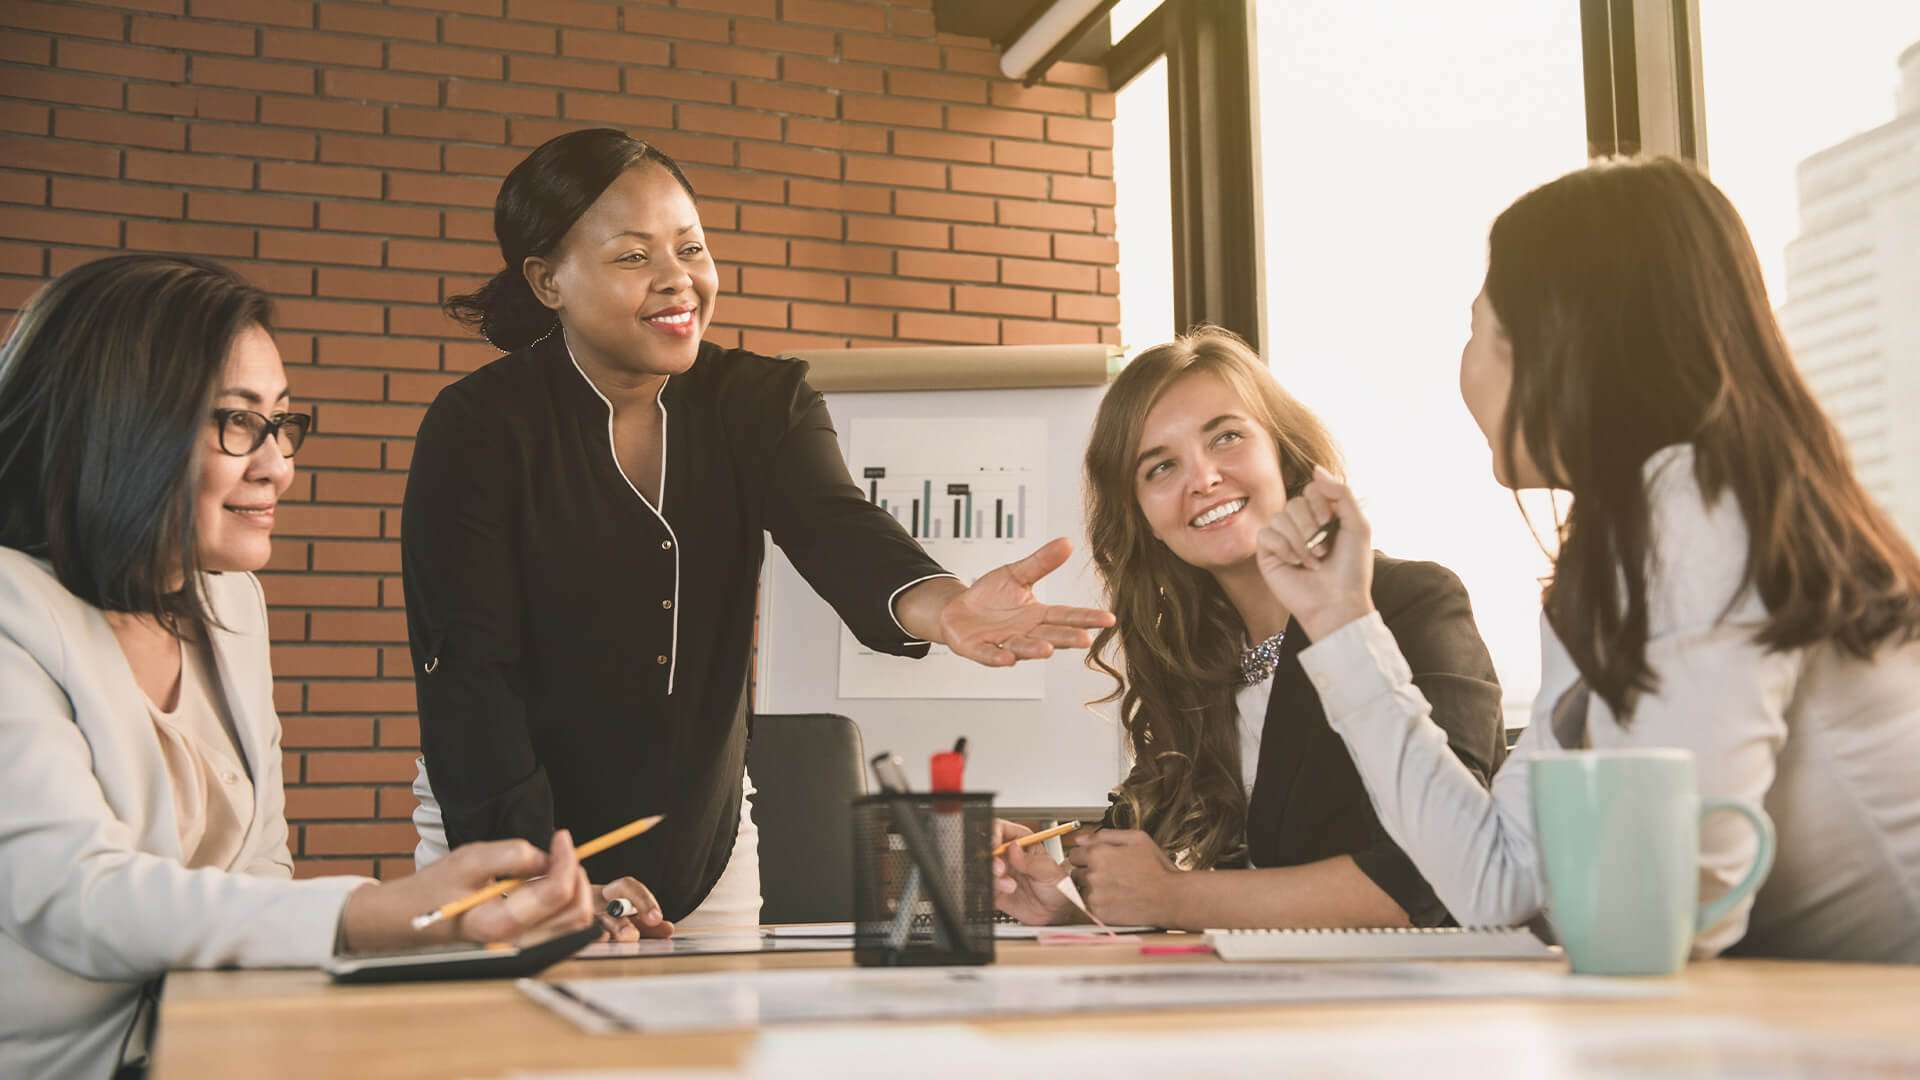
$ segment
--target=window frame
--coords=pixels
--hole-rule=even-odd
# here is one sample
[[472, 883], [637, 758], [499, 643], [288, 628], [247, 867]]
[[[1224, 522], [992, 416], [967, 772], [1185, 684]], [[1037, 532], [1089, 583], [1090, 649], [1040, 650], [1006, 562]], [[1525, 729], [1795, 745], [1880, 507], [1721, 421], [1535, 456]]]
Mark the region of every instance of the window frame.
[[[1174, 252], [1173, 277], [1176, 328], [1184, 330], [1204, 321], [1230, 329], [1259, 349], [1265, 323], [1263, 218], [1255, 36], [1255, 0], [1165, 0], [1103, 56], [1110, 89], [1117, 91], [1162, 57], [1168, 59], [1168, 98]], [[1697, 0], [1562, 0], [1580, 4], [1589, 157], [1652, 154], [1674, 155], [1707, 169], [1707, 145]]]

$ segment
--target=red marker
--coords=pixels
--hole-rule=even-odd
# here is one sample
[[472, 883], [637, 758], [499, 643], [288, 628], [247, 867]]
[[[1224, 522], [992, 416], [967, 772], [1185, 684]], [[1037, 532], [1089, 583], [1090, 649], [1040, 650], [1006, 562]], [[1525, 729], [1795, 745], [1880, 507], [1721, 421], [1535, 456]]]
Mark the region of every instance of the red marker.
[[963, 776], [966, 759], [966, 737], [957, 739], [953, 751], [933, 753], [930, 759], [931, 791], [946, 792], [956, 793], [964, 790]]
[[957, 793], [964, 790], [963, 777], [965, 761], [963, 754], [951, 752], [937, 752], [930, 757], [931, 791], [945, 793]]

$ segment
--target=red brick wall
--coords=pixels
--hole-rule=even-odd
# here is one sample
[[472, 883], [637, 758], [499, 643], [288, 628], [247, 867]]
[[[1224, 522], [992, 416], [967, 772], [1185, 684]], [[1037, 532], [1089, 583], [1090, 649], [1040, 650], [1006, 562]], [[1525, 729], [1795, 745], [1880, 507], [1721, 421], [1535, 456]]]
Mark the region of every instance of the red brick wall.
[[44, 277], [116, 249], [189, 251], [227, 260], [280, 298], [280, 342], [297, 398], [312, 404], [323, 434], [303, 452], [268, 573], [290, 815], [301, 872], [404, 872], [412, 843], [410, 783], [418, 737], [398, 578], [398, 506], [417, 421], [438, 388], [496, 355], [443, 316], [436, 303], [498, 267], [489, 214], [498, 179], [535, 144], [572, 127], [614, 125], [655, 141], [687, 167], [723, 278], [712, 339], [772, 353], [789, 347], [919, 343], [1118, 342], [1110, 96], [1098, 69], [1059, 64], [1052, 84], [1026, 89], [1001, 78], [986, 42], [936, 34], [929, 0], [697, 0], [609, 3], [580, 0], [124, 0], [96, 3], [0, 1], [0, 311], [16, 310]]

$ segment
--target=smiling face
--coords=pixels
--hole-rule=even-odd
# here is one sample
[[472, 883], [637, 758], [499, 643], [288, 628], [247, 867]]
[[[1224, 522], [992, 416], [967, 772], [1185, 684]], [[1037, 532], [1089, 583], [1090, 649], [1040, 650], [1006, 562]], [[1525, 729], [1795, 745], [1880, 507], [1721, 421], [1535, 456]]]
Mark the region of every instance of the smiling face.
[[1492, 466], [1496, 481], [1512, 489], [1548, 487], [1523, 441], [1516, 440], [1513, 449], [1513, 469], [1509, 471], [1504, 450], [1506, 438], [1506, 410], [1513, 380], [1513, 356], [1511, 342], [1484, 290], [1473, 300], [1470, 338], [1462, 351], [1459, 380], [1462, 398], [1492, 450]]
[[1265, 523], [1281, 510], [1288, 498], [1274, 438], [1251, 418], [1248, 407], [1225, 381], [1211, 373], [1193, 373], [1175, 380], [1151, 407], [1144, 421], [1134, 467], [1135, 494], [1151, 531], [1176, 557], [1193, 566], [1215, 572], [1243, 565], [1254, 558], [1256, 536]]
[[[198, 487], [194, 511], [199, 560], [203, 568], [214, 571], [254, 571], [265, 566], [270, 555], [275, 506], [292, 481], [294, 468], [273, 437], [248, 455], [235, 457], [220, 450], [219, 425], [210, 418], [197, 451]], [[286, 412], [290, 404], [287, 383], [279, 352], [267, 332], [258, 325], [250, 325], [233, 340], [215, 392], [214, 408], [245, 409], [271, 416]]]
[[622, 172], [578, 219], [551, 257], [530, 257], [523, 268], [537, 298], [560, 314], [571, 350], [584, 367], [636, 376], [676, 374], [690, 367], [713, 315], [718, 279], [693, 200], [665, 168], [644, 163]]

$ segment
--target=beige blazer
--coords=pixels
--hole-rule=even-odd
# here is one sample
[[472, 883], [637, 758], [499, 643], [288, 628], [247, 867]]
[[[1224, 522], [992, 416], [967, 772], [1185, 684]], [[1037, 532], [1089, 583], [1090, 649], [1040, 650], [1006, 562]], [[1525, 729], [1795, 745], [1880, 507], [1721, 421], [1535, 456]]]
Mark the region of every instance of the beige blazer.
[[330, 956], [345, 896], [367, 879], [342, 877], [293, 882], [284, 807], [279, 723], [273, 705], [264, 594], [252, 574], [208, 574], [206, 595], [225, 629], [212, 631], [212, 655], [256, 792], [251, 831], [231, 867], [188, 870], [182, 864], [168, 774], [144, 699], [101, 611], [65, 590], [45, 562], [0, 546], [0, 1077], [109, 1077], [142, 983], [173, 968], [313, 965]]

